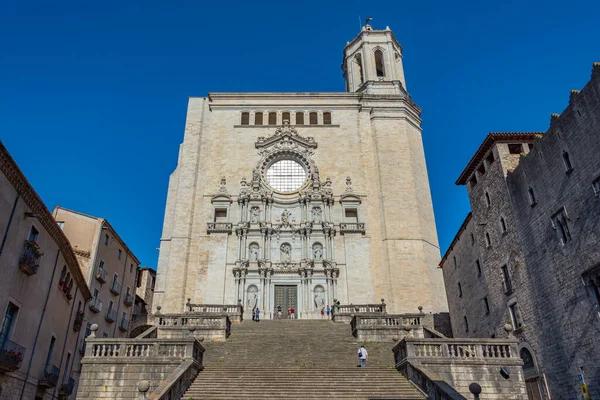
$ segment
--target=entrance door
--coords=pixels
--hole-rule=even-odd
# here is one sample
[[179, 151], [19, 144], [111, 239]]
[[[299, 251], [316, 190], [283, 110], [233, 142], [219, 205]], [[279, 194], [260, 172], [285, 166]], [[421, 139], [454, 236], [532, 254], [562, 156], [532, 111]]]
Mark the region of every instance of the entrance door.
[[295, 308], [295, 317], [297, 318], [298, 314], [297, 301], [297, 286], [291, 286], [275, 285], [275, 308], [280, 305], [282, 309], [282, 318], [287, 318], [287, 311], [291, 308]]

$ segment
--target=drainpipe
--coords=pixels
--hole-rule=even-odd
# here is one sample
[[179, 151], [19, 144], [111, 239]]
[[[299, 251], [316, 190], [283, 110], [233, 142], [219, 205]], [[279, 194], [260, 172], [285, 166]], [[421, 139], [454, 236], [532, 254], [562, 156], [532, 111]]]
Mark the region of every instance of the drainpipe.
[[22, 400], [27, 383], [27, 379], [30, 375], [31, 369], [39, 336], [47, 307], [50, 293], [52, 289], [56, 270], [60, 253], [60, 247], [57, 251], [57, 253], [51, 278], [42, 313], [38, 326], [30, 358], [27, 370], [26, 377], [24, 380], [19, 399]]
[[[125, 259], [125, 263], [124, 263], [122, 276], [123, 282], [119, 296], [118, 300], [117, 311], [117, 322], [119, 321], [119, 315], [120, 311], [121, 299], [123, 292], [125, 288], [125, 275], [127, 264], [128, 257], [128, 253], [127, 252]], [[117, 324], [115, 324], [113, 331], [113, 337], [115, 337], [116, 330], [117, 328]]]
[[15, 199], [10, 216], [8, 222], [2, 241], [0, 245], [0, 254], [1, 256], [6, 241], [11, 224], [16, 208], [18, 201], [20, 197], [18, 193]]
[[[71, 320], [73, 315], [73, 311], [79, 287], [77, 286], [73, 297], [73, 301], [71, 305], [71, 310], [67, 327], [66, 328], [65, 336], [63, 345], [63, 349], [59, 365], [62, 369], [62, 364], [64, 357], [65, 351], [67, 351], [66, 346], [70, 328], [71, 328]], [[65, 375], [68, 371], [64, 371], [62, 381], [60, 381], [64, 383]], [[56, 387], [55, 385], [52, 397], [53, 399], [56, 392]], [[72, 363], [74, 362], [75, 354], [73, 353], [71, 361]], [[57, 386], [61, 385], [61, 383], [58, 383]]]

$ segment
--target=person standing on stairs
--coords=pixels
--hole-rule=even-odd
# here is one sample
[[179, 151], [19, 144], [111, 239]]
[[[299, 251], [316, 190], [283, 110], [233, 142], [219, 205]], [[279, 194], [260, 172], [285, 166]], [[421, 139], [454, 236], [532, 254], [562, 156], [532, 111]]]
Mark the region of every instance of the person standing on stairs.
[[290, 309], [291, 315], [291, 319], [295, 319], [295, 309], [293, 307]]
[[256, 308], [253, 308], [252, 311], [252, 320], [255, 321], [256, 315]]
[[366, 349], [365, 350], [364, 345], [360, 345], [362, 346], [359, 348], [357, 353], [360, 363], [359, 367], [363, 368], [366, 367], [366, 363], [368, 359], [368, 353]]
[[281, 305], [278, 305], [277, 308], [277, 319], [281, 319], [282, 315], [282, 309]]
[[329, 304], [327, 304], [327, 310], [326, 308], [327, 315], [327, 319], [329, 319], [330, 315], [331, 309]]
[[325, 307], [322, 307], [321, 310], [321, 319], [324, 319], [325, 311]]
[[259, 322], [260, 320], [260, 310], [257, 306], [255, 313], [255, 319], [254, 317], [255, 322]]

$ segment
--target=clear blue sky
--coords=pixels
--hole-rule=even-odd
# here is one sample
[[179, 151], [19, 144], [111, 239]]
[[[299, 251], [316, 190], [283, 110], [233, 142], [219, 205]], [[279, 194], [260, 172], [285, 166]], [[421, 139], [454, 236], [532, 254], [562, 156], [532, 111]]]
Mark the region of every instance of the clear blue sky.
[[358, 16], [372, 15], [376, 30], [390, 26], [403, 46], [408, 91], [423, 110], [423, 136], [442, 254], [446, 249], [469, 209], [466, 189], [453, 183], [489, 131], [546, 131], [551, 113], [562, 111], [568, 102], [569, 90], [581, 88], [589, 79], [592, 62], [600, 60], [599, 1], [503, 1], [305, 1], [301, 2], [259, 1], [27, 1], [1, 2], [0, 7], [0, 137], [49, 208], [59, 205], [108, 219], [144, 265], [156, 266], [168, 181], [177, 161], [178, 147], [182, 139], [188, 96], [202, 96], [211, 91], [344, 91], [340, 66], [343, 46], [359, 32]]

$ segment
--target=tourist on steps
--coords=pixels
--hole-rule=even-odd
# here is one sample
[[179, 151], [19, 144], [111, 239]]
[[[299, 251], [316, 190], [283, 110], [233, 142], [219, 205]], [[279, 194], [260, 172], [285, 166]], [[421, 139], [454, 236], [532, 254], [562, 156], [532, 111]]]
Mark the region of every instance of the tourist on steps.
[[256, 308], [253, 308], [252, 313], [252, 320], [255, 321], [256, 315]]
[[280, 319], [282, 318], [282, 309], [281, 305], [278, 305], [277, 308], [277, 318]]
[[260, 320], [260, 310], [257, 306], [255, 313], [255, 322], [259, 322]]
[[327, 308], [326, 311], [327, 315], [327, 319], [329, 319], [331, 311], [331, 308], [329, 304], [327, 304]]
[[293, 307], [290, 309], [291, 315], [291, 319], [294, 319], [295, 317], [295, 310]]
[[321, 319], [324, 319], [325, 311], [325, 307], [322, 307], [321, 312]]
[[366, 349], [365, 350], [364, 345], [360, 345], [362, 346], [359, 348], [357, 353], [360, 363], [359, 367], [363, 368], [366, 367], [366, 363], [368, 359], [368, 353]]

